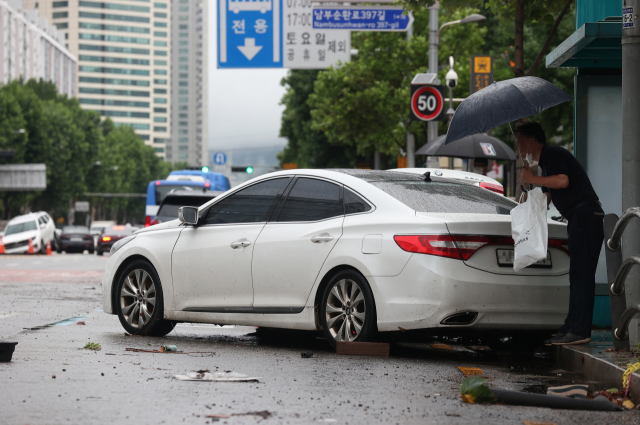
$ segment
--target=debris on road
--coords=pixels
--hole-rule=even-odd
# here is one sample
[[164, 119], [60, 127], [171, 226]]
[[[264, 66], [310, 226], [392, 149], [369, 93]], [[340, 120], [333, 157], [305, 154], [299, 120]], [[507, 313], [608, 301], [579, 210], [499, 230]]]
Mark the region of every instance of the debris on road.
[[11, 362], [12, 356], [15, 349], [15, 346], [19, 343], [17, 342], [0, 342], [0, 362]]
[[52, 379], [55, 379], [56, 377], [55, 373], [53, 376], [52, 374]]
[[161, 346], [159, 350], [161, 352], [177, 352], [177, 346], [173, 345], [169, 345], [167, 346]]
[[205, 415], [206, 418], [210, 418], [223, 419], [230, 418], [230, 415], [222, 414], [212, 414], [208, 415]]
[[[125, 351], [134, 352], [152, 353], [175, 354], [201, 354], [211, 356], [215, 355], [215, 352], [199, 352], [201, 351], [191, 352], [177, 351], [177, 346], [162, 346], [157, 350], [151, 350], [132, 348], [125, 348]], [[173, 347], [173, 349], [166, 349], [169, 347]]]
[[631, 409], [635, 407], [634, 403], [626, 397], [626, 394], [624, 390], [619, 390], [614, 388], [607, 390], [594, 393], [592, 396], [595, 400], [597, 398], [606, 399], [614, 405], [619, 407], [623, 407], [627, 409]]
[[583, 399], [576, 399], [568, 397], [564, 397], [552, 396], [544, 394], [536, 394], [512, 391], [496, 389], [491, 389], [499, 403], [510, 405], [553, 408], [558, 409], [600, 411], [617, 411], [622, 410], [617, 406], [603, 398], [598, 398], [593, 400]]
[[465, 402], [472, 404], [481, 403], [479, 404], [488, 403], [492, 403], [496, 401], [496, 398], [491, 389], [484, 384], [488, 382], [487, 379], [474, 376], [464, 379], [460, 387], [461, 397]]
[[85, 325], [87, 324], [83, 321], [80, 321], [75, 324], [77, 325]]
[[356, 355], [389, 357], [390, 353], [390, 343], [351, 342], [337, 342], [336, 349], [336, 354], [343, 355]]
[[95, 351], [99, 351], [101, 350], [101, 346], [99, 343], [95, 343], [89, 342], [91, 343], [88, 343], [82, 348]]
[[431, 343], [429, 344], [432, 348], [437, 349], [452, 350], [454, 349], [450, 346], [446, 344], [442, 343]]
[[483, 373], [482, 369], [471, 367], [458, 367], [458, 368], [464, 375], [468, 377], [476, 375], [482, 375]]
[[272, 417], [272, 413], [266, 410], [262, 410], [264, 411], [257, 411], [242, 413], [232, 414], [232, 416], [259, 416], [263, 419], [268, 419], [271, 415]]
[[306, 352], [302, 352], [301, 355], [302, 358], [312, 358], [313, 356], [313, 352], [311, 351], [304, 351]]
[[204, 381], [227, 382], [255, 382], [263, 378], [255, 377], [250, 377], [250, 376], [231, 371], [219, 372], [211, 372], [208, 370], [201, 370], [199, 371], [192, 371], [184, 375], [174, 375], [174, 378], [183, 381]]
[[547, 395], [570, 397], [585, 399], [588, 394], [588, 385], [582, 384], [570, 384], [572, 385], [567, 385], [555, 387], [549, 387], [547, 390]]

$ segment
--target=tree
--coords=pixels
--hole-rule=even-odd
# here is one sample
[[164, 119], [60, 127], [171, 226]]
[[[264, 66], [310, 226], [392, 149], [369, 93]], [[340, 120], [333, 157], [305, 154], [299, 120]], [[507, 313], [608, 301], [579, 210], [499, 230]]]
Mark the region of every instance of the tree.
[[281, 85], [288, 88], [280, 103], [286, 107], [282, 116], [280, 136], [288, 138], [288, 144], [278, 155], [281, 165], [285, 163], [297, 163], [299, 168], [355, 168], [357, 155], [354, 147], [342, 145], [331, 144], [323, 133], [311, 128], [311, 120], [310, 107], [307, 102], [309, 95], [313, 92], [314, 86], [319, 70], [293, 70], [281, 81]]

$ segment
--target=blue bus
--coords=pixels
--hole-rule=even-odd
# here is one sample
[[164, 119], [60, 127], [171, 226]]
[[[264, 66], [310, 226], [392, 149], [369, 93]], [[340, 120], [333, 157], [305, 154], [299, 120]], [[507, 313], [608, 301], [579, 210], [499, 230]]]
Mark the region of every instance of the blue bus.
[[155, 180], [149, 183], [147, 189], [145, 216], [145, 227], [148, 227], [156, 214], [161, 203], [165, 196], [171, 191], [176, 189], [180, 190], [225, 191], [231, 188], [229, 181], [223, 174], [205, 171], [188, 170], [172, 171], [169, 176], [163, 180]]

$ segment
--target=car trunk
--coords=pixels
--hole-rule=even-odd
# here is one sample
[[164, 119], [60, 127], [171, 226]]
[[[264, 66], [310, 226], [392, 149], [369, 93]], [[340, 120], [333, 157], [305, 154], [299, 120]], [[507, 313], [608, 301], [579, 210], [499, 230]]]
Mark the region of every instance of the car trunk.
[[562, 223], [548, 221], [549, 239], [562, 240], [563, 246], [549, 244], [548, 250], [549, 256], [546, 261], [524, 268], [516, 273], [509, 261], [512, 257], [513, 243], [511, 236], [511, 216], [503, 214], [461, 214], [427, 213], [417, 212], [417, 216], [425, 216], [444, 220], [451, 236], [489, 236], [490, 243], [478, 249], [464, 262], [467, 266], [495, 274], [530, 276], [555, 276], [569, 273], [569, 256], [566, 251], [567, 226]]

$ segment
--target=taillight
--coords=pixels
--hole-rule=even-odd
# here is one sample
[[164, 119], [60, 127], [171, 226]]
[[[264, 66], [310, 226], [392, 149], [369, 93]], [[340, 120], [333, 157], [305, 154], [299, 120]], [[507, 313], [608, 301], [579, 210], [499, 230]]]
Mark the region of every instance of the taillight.
[[102, 241], [104, 242], [108, 242], [112, 240], [112, 238], [108, 236], [104, 236], [103, 238], [102, 236]]
[[160, 224], [155, 218], [150, 222], [150, 226], [151, 226], [155, 225]]
[[499, 185], [485, 182], [481, 182], [480, 181], [479, 186], [488, 190], [502, 195], [504, 194], [504, 189], [502, 185]]
[[206, 182], [208, 183], [205, 183], [205, 187], [208, 188], [210, 187], [210, 183]]
[[445, 235], [397, 235], [393, 238], [399, 246], [405, 251], [432, 255], [442, 256], [456, 259], [467, 260], [479, 249], [484, 246], [491, 245], [514, 245], [513, 239], [508, 237], [490, 236], [456, 235], [451, 236]]
[[151, 218], [150, 216], [146, 216], [145, 221], [145, 227], [149, 227], [150, 226]]
[[559, 249], [563, 251], [568, 255], [570, 255], [569, 247], [569, 243], [568, 239], [549, 239], [548, 244], [549, 247], [553, 247]]

